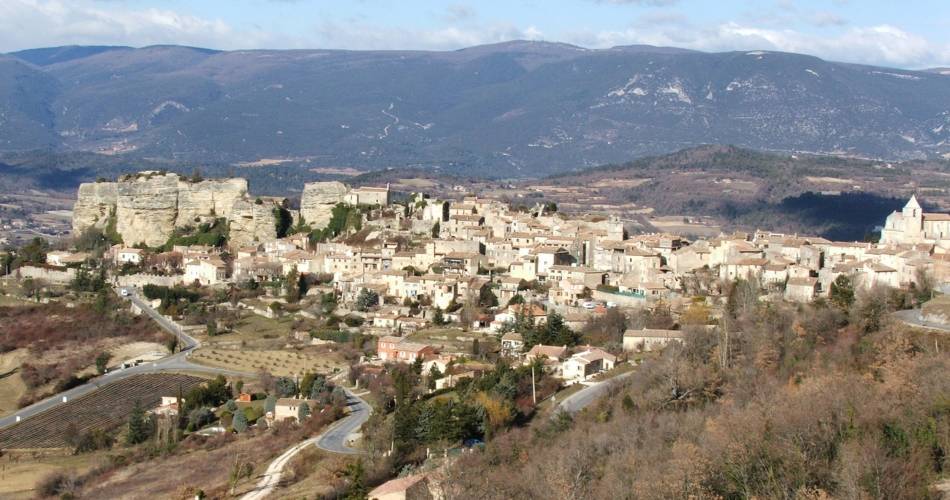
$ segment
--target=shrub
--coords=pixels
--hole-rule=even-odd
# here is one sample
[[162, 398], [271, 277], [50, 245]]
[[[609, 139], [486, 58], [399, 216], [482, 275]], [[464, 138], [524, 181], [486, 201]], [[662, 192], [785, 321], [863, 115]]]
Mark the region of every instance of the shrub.
[[232, 421], [232, 425], [233, 429], [237, 432], [242, 433], [246, 431], [248, 427], [248, 421], [246, 415], [242, 412], [237, 412], [234, 416]]

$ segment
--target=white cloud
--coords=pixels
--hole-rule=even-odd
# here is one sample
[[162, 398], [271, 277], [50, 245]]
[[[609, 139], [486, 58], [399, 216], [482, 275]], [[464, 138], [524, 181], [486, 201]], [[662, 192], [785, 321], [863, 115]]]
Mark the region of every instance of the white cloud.
[[620, 5], [630, 5], [653, 6], [667, 6], [675, 4], [679, 2], [679, 0], [593, 0], [597, 3]]
[[448, 26], [429, 29], [414, 29], [383, 26], [368, 23], [344, 22], [326, 20], [317, 27], [317, 46], [329, 48], [370, 49], [403, 49], [450, 50], [484, 44], [508, 41], [517, 39], [532, 40], [541, 40], [545, 36], [536, 26], [528, 26], [523, 28], [508, 24], [486, 24], [466, 27]]
[[449, 22], [457, 22], [470, 20], [477, 17], [477, 12], [470, 6], [462, 4], [452, 4], [447, 7], [444, 17]]
[[673, 46], [708, 51], [753, 50], [759, 49], [803, 53], [831, 60], [915, 68], [950, 64], [950, 46], [936, 44], [924, 38], [887, 24], [868, 27], [850, 27], [832, 35], [818, 35], [790, 29], [768, 29], [730, 22], [708, 27], [694, 26], [669, 28], [643, 26], [617, 31], [582, 32], [573, 34], [569, 41], [582, 45], [594, 47], [604, 47], [639, 43], [666, 46]]
[[118, 2], [96, 2], [85, 0], [1, 0], [0, 5], [0, 51], [47, 46], [74, 44], [119, 44], [126, 45], [177, 44], [222, 48], [256, 47], [273, 39], [264, 32], [239, 32], [220, 19], [208, 19], [179, 13], [169, 9], [137, 7]]
[[[292, 34], [270, 32], [258, 27], [238, 28], [220, 19], [184, 14], [169, 8], [146, 7], [137, 2], [89, 0], [0, 0], [0, 52], [47, 46], [73, 44], [115, 44], [139, 46], [155, 44], [182, 44], [222, 49], [265, 48], [433, 49], [446, 50], [516, 39], [562, 41], [592, 48], [634, 44], [664, 45], [710, 51], [747, 50], [776, 50], [810, 54], [832, 60], [910, 67], [950, 66], [950, 45], [937, 43], [889, 24], [869, 26], [844, 25], [845, 20], [828, 13], [791, 12], [802, 24], [787, 24], [783, 26], [801, 26], [802, 30], [782, 27], [764, 20], [709, 24], [697, 23], [678, 11], [659, 9], [643, 13], [626, 28], [618, 30], [586, 30], [552, 33], [533, 25], [487, 21], [464, 3], [450, 4], [443, 13], [453, 19], [443, 18], [433, 26], [394, 26], [370, 21], [364, 17], [343, 19], [323, 18], [307, 32]], [[670, 4], [670, 0], [588, 0], [613, 3]], [[807, 31], [807, 26], [822, 25], [818, 32]]]

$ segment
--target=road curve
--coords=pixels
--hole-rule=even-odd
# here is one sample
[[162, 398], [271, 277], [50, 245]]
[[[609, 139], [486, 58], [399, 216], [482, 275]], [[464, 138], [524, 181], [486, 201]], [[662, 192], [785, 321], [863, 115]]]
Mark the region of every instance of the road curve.
[[137, 375], [176, 371], [187, 371], [234, 376], [254, 377], [254, 374], [219, 368], [209, 367], [192, 363], [187, 359], [192, 350], [201, 344], [197, 340], [184, 333], [179, 325], [158, 313], [150, 305], [139, 298], [130, 288], [127, 298], [167, 331], [179, 337], [182, 347], [180, 351], [159, 360], [124, 369], [117, 369], [95, 378], [84, 384], [62, 392], [21, 409], [10, 415], [0, 419], [0, 429], [15, 425], [19, 416], [21, 421], [51, 409], [59, 405], [90, 393], [105, 385]]
[[950, 332], [950, 326], [940, 323], [925, 321], [922, 317], [922, 313], [920, 309], [907, 310], [897, 311], [893, 313], [894, 316], [904, 323], [912, 326], [945, 332]]
[[552, 413], [552, 417], [561, 412], [565, 412], [572, 415], [580, 411], [588, 406], [596, 400], [606, 394], [610, 388], [634, 373], [632, 370], [601, 382], [590, 385], [579, 391], [567, 397], [556, 406], [556, 410]]
[[351, 411], [347, 416], [333, 423], [319, 435], [305, 440], [291, 447], [271, 462], [259, 480], [253, 491], [244, 495], [241, 500], [262, 500], [272, 493], [279, 483], [282, 476], [283, 469], [292, 458], [312, 444], [325, 451], [341, 454], [363, 454], [361, 450], [349, 447], [346, 442], [347, 437], [361, 427], [368, 419], [372, 411], [371, 407], [361, 398], [345, 387], [348, 403]]

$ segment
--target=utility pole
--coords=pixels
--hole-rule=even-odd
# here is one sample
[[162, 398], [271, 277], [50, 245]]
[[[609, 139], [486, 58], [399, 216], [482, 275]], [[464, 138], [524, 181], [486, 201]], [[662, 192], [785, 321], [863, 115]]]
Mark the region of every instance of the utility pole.
[[532, 361], [531, 369], [532, 379], [532, 392], [533, 404], [536, 405], [537, 403], [536, 393], [535, 376], [535, 365]]

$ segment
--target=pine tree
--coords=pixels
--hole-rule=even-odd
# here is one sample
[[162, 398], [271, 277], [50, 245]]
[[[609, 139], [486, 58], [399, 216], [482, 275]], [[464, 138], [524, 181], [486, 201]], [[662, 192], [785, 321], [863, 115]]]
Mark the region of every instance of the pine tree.
[[248, 422], [246, 416], [243, 411], [239, 411], [235, 413], [232, 422], [232, 426], [235, 431], [239, 433], [242, 433], [246, 431], [248, 426]]
[[145, 413], [139, 400], [136, 400], [132, 410], [128, 418], [126, 441], [127, 445], [134, 445], [145, 441], [148, 437], [148, 433]]
[[298, 303], [301, 297], [300, 284], [300, 275], [295, 265], [288, 273], [286, 277], [285, 288], [286, 295], [285, 297], [288, 303]]
[[829, 293], [830, 302], [846, 312], [854, 304], [855, 296], [853, 285], [849, 277], [841, 273], [831, 285]]
[[298, 408], [298, 412], [297, 416], [298, 422], [302, 423], [305, 420], [310, 416], [311, 412], [309, 405], [305, 402], [302, 402]]
[[361, 460], [357, 460], [355, 463], [347, 467], [345, 474], [349, 480], [349, 484], [344, 497], [345, 500], [361, 500], [367, 498], [368, 490], [365, 484], [365, 471]]
[[265, 412], [269, 412], [273, 414], [275, 411], [277, 398], [273, 395], [268, 395], [265, 401]]

